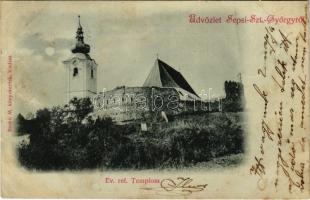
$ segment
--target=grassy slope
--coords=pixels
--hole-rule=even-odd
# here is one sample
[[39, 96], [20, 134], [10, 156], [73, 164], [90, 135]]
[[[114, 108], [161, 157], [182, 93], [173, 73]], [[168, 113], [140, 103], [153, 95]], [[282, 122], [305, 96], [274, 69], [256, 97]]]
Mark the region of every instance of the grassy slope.
[[[146, 143], [144, 144], [155, 146], [159, 149], [163, 149], [166, 151], [175, 151], [178, 156], [185, 160], [184, 163], [190, 161], [190, 166], [197, 165], [206, 167], [217, 166], [235, 165], [240, 162], [241, 162], [243, 153], [243, 120], [241, 112], [237, 113], [232, 112], [226, 113], [216, 112], [218, 113], [205, 113], [185, 115], [178, 116], [167, 123], [163, 122], [149, 124], [149, 128], [147, 132], [140, 131], [132, 135], [131, 138], [134, 143]], [[175, 162], [169, 159], [165, 161], [170, 164]], [[179, 167], [178, 165], [180, 162], [179, 159], [174, 167]], [[161, 167], [167, 167], [164, 162]], [[184, 167], [183, 163], [180, 167]], [[191, 156], [194, 158], [191, 160]]]

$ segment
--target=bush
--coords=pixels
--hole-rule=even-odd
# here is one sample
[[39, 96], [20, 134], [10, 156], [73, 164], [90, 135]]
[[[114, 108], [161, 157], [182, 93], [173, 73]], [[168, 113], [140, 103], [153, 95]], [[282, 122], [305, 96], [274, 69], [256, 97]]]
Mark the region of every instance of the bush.
[[30, 134], [30, 144], [22, 143], [18, 151], [20, 163], [24, 166], [31, 169], [48, 170], [56, 170], [71, 169], [78, 170], [82, 169], [111, 168], [115, 169], [128, 168], [141, 169], [189, 166], [200, 162], [204, 162], [220, 156], [228, 155], [243, 152], [243, 135], [242, 128], [240, 124], [240, 113], [202, 113], [198, 115], [186, 115], [175, 118], [173, 122], [152, 124], [147, 132], [141, 132], [138, 124], [132, 124], [118, 125], [113, 122], [111, 118], [99, 118], [94, 120], [89, 118], [87, 123], [82, 123], [83, 119], [92, 111], [92, 104], [86, 99], [75, 99], [71, 105], [49, 109], [42, 109], [37, 111], [36, 116], [32, 119], [26, 119], [19, 115], [19, 130]]

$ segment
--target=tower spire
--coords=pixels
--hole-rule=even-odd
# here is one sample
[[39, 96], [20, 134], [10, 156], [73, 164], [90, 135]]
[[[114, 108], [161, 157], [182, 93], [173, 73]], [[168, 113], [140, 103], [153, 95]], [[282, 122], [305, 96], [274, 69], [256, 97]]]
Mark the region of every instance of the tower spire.
[[76, 32], [76, 45], [74, 49], [72, 49], [72, 53], [82, 53], [86, 54], [89, 53], [90, 49], [90, 46], [89, 45], [84, 43], [84, 40], [83, 29], [80, 22], [80, 15], [78, 15], [78, 28]]
[[80, 21], [80, 15], [78, 15], [79, 28], [80, 26], [82, 28]]

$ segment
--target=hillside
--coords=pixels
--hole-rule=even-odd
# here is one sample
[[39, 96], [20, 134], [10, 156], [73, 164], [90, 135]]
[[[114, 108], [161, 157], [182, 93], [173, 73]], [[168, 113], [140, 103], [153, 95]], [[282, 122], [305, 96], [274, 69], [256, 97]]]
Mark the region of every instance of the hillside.
[[91, 118], [86, 118], [86, 123], [82, 123], [87, 115], [93, 111], [91, 105], [83, 100], [75, 102], [76, 108], [69, 112], [64, 108], [60, 107], [38, 110], [34, 118], [29, 119], [25, 119], [20, 115], [17, 121], [19, 135], [25, 134], [29, 134], [29, 141], [21, 143], [18, 148], [18, 152], [20, 163], [28, 169], [53, 170], [74, 169], [72, 170], [89, 169], [147, 169], [180, 168], [198, 165], [209, 161], [219, 157], [243, 153], [243, 135], [242, 114], [233, 112], [201, 113], [184, 114], [171, 118], [169, 122], [157, 122], [147, 123], [148, 131], [142, 131], [140, 122], [120, 125], [113, 122], [111, 118], [98, 118], [94, 120]]

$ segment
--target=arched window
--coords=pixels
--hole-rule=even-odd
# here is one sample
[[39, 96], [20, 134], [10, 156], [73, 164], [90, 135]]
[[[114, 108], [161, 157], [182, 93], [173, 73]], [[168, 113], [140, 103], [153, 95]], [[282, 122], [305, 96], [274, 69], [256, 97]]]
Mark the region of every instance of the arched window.
[[94, 76], [93, 69], [91, 69], [91, 78], [95, 77]]
[[73, 75], [74, 77], [78, 75], [78, 68], [76, 66], [73, 70]]

